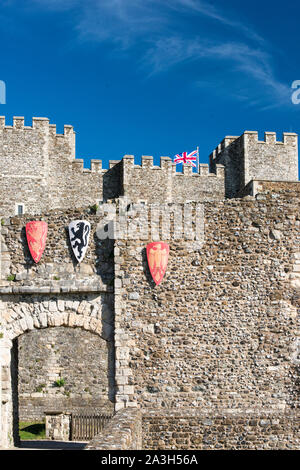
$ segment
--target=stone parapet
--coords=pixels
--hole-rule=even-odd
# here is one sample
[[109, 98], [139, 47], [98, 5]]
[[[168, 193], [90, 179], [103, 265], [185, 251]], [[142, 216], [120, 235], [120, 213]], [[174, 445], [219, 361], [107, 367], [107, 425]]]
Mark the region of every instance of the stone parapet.
[[114, 416], [105, 427], [103, 431], [87, 444], [85, 450], [142, 450], [142, 426], [141, 411], [137, 409], [127, 408], [118, 412]]

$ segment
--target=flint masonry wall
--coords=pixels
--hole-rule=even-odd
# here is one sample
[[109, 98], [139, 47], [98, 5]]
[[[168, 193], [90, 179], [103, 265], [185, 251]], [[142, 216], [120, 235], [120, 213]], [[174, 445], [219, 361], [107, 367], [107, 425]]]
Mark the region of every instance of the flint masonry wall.
[[119, 411], [109, 422], [105, 427], [102, 432], [89, 442], [85, 448], [85, 450], [142, 450], [142, 418], [141, 411], [136, 409], [128, 409]]
[[[35, 397], [33, 389], [24, 391], [21, 381], [19, 394], [21, 411], [33, 413], [33, 406], [39, 415], [45, 408], [49, 410], [62, 405], [72, 410], [81, 406], [100, 410], [113, 408], [114, 395], [114, 356], [113, 337], [114, 305], [112, 284], [114, 276], [113, 253], [113, 242], [98, 240], [96, 232], [100, 217], [94, 214], [88, 209], [76, 210], [52, 210], [43, 215], [42, 219], [48, 223], [48, 234], [46, 247], [40, 262], [36, 265], [30, 257], [24, 231], [26, 222], [32, 220], [30, 216], [6, 218], [1, 226], [1, 255], [0, 310], [1, 391], [2, 399], [1, 413], [3, 446], [9, 444], [8, 436], [12, 436], [17, 427], [18, 411], [16, 365], [12, 365], [12, 351], [16, 350], [17, 339], [22, 337], [23, 333], [33, 334], [26, 353], [27, 366], [38, 369], [36, 361], [39, 357], [39, 349], [29, 347], [43, 343], [43, 338], [49, 334], [48, 345], [53, 332], [43, 334], [43, 328], [67, 328], [61, 330], [61, 335], [67, 342], [66, 346], [69, 356], [65, 360], [63, 351], [58, 352], [56, 359], [60, 365], [56, 370], [59, 379], [59, 369], [67, 366], [72, 351], [77, 354], [76, 360], [80, 362], [84, 353], [80, 348], [80, 344], [86, 340], [84, 331], [94, 333], [99, 338], [98, 342], [101, 347], [94, 355], [95, 360], [86, 368], [91, 371], [92, 366], [103, 371], [98, 374], [99, 388], [106, 386], [105, 394], [102, 389], [100, 396], [93, 392], [93, 396], [72, 397], [72, 390], [66, 399], [53, 395], [49, 400], [49, 393], [39, 392]], [[84, 261], [79, 265], [75, 262], [70, 248], [67, 228], [69, 221], [83, 217], [91, 223], [90, 243]], [[94, 379], [91, 375], [85, 388], [91, 388]], [[75, 382], [80, 380], [69, 372], [68, 377]], [[76, 328], [75, 335], [65, 332]], [[25, 361], [21, 358], [21, 368]], [[57, 345], [60, 337], [57, 332]], [[79, 388], [79, 395], [84, 392]], [[48, 382], [46, 377], [42, 383]], [[73, 387], [78, 388], [73, 381]], [[24, 397], [27, 392], [30, 396]]]
[[[102, 413], [110, 413], [113, 409], [113, 404], [109, 399], [109, 375], [113, 375], [113, 352], [110, 348], [110, 344], [99, 336], [79, 328], [69, 328], [62, 326], [30, 331], [18, 337], [18, 371], [19, 419], [22, 421], [41, 420], [45, 418], [44, 411], [56, 411], [73, 412], [83, 410], [97, 410]], [[63, 378], [64, 384], [60, 386], [56, 386], [56, 381]]]
[[[33, 213], [39, 211], [43, 207], [48, 207], [48, 193], [47, 184], [48, 170], [46, 156], [48, 153], [48, 137], [45, 128], [46, 121], [33, 119], [33, 127], [25, 129], [22, 119], [14, 118], [14, 126], [5, 126], [5, 117], [0, 117], [0, 160], [1, 206], [1, 210], [2, 214], [15, 214], [15, 203], [24, 202]], [[22, 194], [22, 201], [19, 200]]]
[[[278, 413], [299, 406], [297, 347], [299, 282], [297, 277], [300, 248], [300, 223], [298, 207], [300, 184], [294, 185], [292, 193], [287, 182], [277, 193], [275, 183], [272, 193], [263, 194], [259, 197], [205, 204], [205, 244], [195, 252], [189, 240], [169, 240], [170, 252], [167, 272], [161, 284], [156, 288], [148, 272], [145, 250], [148, 240], [121, 240], [116, 242], [115, 317], [117, 408], [138, 404], [144, 408], [208, 407], [213, 410], [270, 410]], [[123, 371], [127, 366], [128, 374], [125, 379]]]
[[[254, 429], [254, 447], [269, 446], [273, 432], [280, 434], [280, 446], [293, 448], [297, 446], [299, 395], [299, 322], [300, 254], [299, 183], [295, 183], [295, 136], [288, 134], [283, 143], [257, 142], [257, 153], [266, 152], [266, 158], [279, 169], [280, 177], [291, 182], [268, 181], [267, 166], [263, 165], [259, 178], [243, 186], [259, 162], [255, 154], [251, 163], [249, 146], [256, 145], [252, 132], [238, 138], [230, 137], [218, 153], [227, 152], [223, 162], [214, 157], [211, 165], [215, 173], [208, 175], [208, 167], [202, 167], [198, 176], [185, 167], [183, 175], [175, 174], [169, 159], [163, 157], [160, 168], [151, 167], [151, 158], [144, 158], [141, 167], [135, 165], [131, 156], [113, 164], [104, 176], [102, 191], [108, 198], [123, 194], [135, 201], [140, 199], [158, 203], [197, 199], [204, 202], [205, 239], [202, 245], [171, 235], [169, 261], [166, 274], [160, 286], [155, 287], [147, 266], [145, 247], [152, 239], [99, 240], [95, 232], [100, 217], [86, 208], [48, 210], [39, 217], [49, 223], [47, 244], [41, 261], [36, 266], [30, 257], [25, 236], [25, 225], [33, 216], [3, 218], [1, 226], [0, 340], [1, 380], [1, 443], [7, 444], [17, 418], [16, 372], [17, 368], [16, 339], [29, 332], [36, 333], [33, 342], [43, 343], [40, 333], [44, 328], [74, 328], [98, 335], [112, 353], [108, 358], [108, 401], [115, 402], [115, 410], [137, 406], [143, 408], [143, 445], [148, 448], [156, 445], [154, 433], [159, 431], [160, 441], [178, 448], [183, 445], [217, 448], [225, 432], [225, 448], [236, 445], [237, 435], [245, 436], [251, 425], [248, 417], [258, 417]], [[74, 156], [74, 140], [71, 128], [65, 127], [64, 137], [47, 138], [55, 129], [41, 118], [28, 130], [16, 118], [14, 128], [0, 131], [7, 168], [13, 156], [13, 147], [29, 160], [35, 151], [43, 197], [48, 154], [58, 159], [60, 152], [66, 151], [63, 161]], [[73, 258], [66, 229], [69, 222], [77, 218], [90, 220], [92, 227], [89, 249], [83, 262], [78, 266]], [[224, 164], [227, 197], [241, 190], [253, 195], [241, 199], [223, 199], [224, 181], [219, 163]], [[58, 191], [64, 191], [64, 166], [60, 161], [60, 185], [53, 180], [53, 199]], [[35, 186], [31, 184], [30, 200], [37, 201]], [[193, 428], [199, 425], [201, 430], [192, 443]], [[14, 175], [6, 175], [4, 179], [13, 185]], [[177, 409], [182, 413], [179, 431]], [[230, 420], [230, 412], [242, 418]], [[204, 409], [211, 421], [199, 414]], [[157, 428], [156, 410], [161, 424]], [[199, 410], [195, 420], [189, 418]], [[76, 205], [72, 198], [66, 204]], [[249, 445], [248, 437], [242, 445]]]
[[[28, 248], [25, 229], [26, 223], [32, 220], [32, 216], [27, 215], [2, 219], [2, 224], [0, 228], [2, 240], [1, 247], [1, 271], [3, 292], [16, 292], [20, 291], [38, 292], [40, 288], [49, 289], [67, 292], [72, 291], [76, 292], [81, 289], [88, 291], [108, 291], [114, 277], [113, 250], [113, 240], [99, 240], [96, 234], [98, 224], [101, 224], [101, 218], [88, 208], [81, 209], [55, 210], [50, 211], [37, 218], [48, 223], [48, 232], [46, 246], [42, 258], [38, 264], [33, 261]], [[68, 227], [71, 220], [84, 219], [91, 223], [90, 243], [84, 259], [79, 265], [75, 259], [69, 240]], [[13, 280], [6, 280], [11, 275]]]
[[292, 133], [283, 133], [283, 142], [276, 141], [276, 133], [266, 132], [264, 141], [259, 141], [257, 132], [247, 131], [239, 137], [227, 136], [210, 156], [210, 166], [201, 163], [198, 173], [194, 173], [190, 165], [184, 165], [182, 173], [176, 171], [176, 166], [169, 157], [161, 157], [160, 166], [153, 166], [153, 157], [143, 156], [141, 165], [135, 165], [133, 156], [125, 155], [121, 161], [115, 160], [109, 162], [109, 170], [102, 169], [102, 160], [91, 160], [91, 169], [84, 168], [82, 159], [75, 158], [75, 133], [72, 126], [65, 125], [63, 134], [56, 134], [56, 127], [45, 118], [33, 118], [32, 127], [24, 125], [24, 117], [14, 117], [12, 126], [5, 125], [5, 118], [0, 116], [0, 190], [2, 215], [13, 215], [16, 211], [16, 206], [21, 203], [27, 213], [36, 214], [55, 208], [83, 207], [121, 196], [126, 196], [134, 202], [141, 200], [152, 202], [183, 202], [187, 200], [206, 201], [222, 200], [224, 196], [235, 197], [253, 178], [260, 179], [291, 181], [298, 181], [297, 135]]
[[276, 141], [276, 133], [272, 132], [265, 132], [265, 136], [264, 141], [258, 141], [258, 132], [250, 131], [246, 131], [240, 137], [230, 136], [225, 137], [224, 139], [210, 156], [210, 162], [211, 170], [214, 171], [215, 165], [220, 164], [225, 165], [225, 191], [226, 197], [236, 197], [243, 188], [253, 179], [257, 179], [273, 181], [298, 181], [298, 153], [297, 134], [284, 132], [282, 141]]
[[[24, 126], [24, 117], [14, 117], [12, 126], [5, 125], [5, 118], [0, 116], [0, 177], [1, 215], [10, 216], [16, 214], [16, 204], [24, 204], [25, 213], [36, 214], [55, 208], [81, 207], [95, 204], [104, 198], [110, 197], [119, 192], [120, 182], [116, 177], [112, 169], [115, 162], [111, 162], [109, 170], [102, 170], [102, 160], [91, 159], [91, 169], [83, 168], [83, 160], [75, 157], [75, 133], [72, 126], [64, 126], [64, 134], [56, 134], [56, 125], [49, 124], [49, 120], [45, 118], [32, 118], [32, 126]], [[105, 178], [105, 189], [102, 185]]]
[[204, 409], [147, 409], [140, 410], [127, 408], [118, 412], [104, 429], [102, 433], [97, 436], [86, 446], [86, 450], [130, 450], [134, 449], [155, 450], [175, 449], [180, 450], [223, 450], [243, 450], [247, 449], [252, 450], [256, 449], [267, 450], [290, 450], [299, 448], [299, 416], [293, 412], [287, 415], [283, 413], [246, 413], [233, 412], [226, 414]]
[[176, 166], [169, 157], [161, 157], [160, 166], [153, 166], [153, 157], [149, 156], [142, 156], [142, 161], [141, 165], [134, 165], [134, 156], [130, 155], [124, 155], [122, 162], [122, 172], [123, 178], [122, 195], [126, 196], [132, 201], [146, 200], [150, 203], [165, 203], [169, 202], [178, 203], [182, 203], [188, 200], [200, 201], [219, 200], [224, 198], [224, 169], [222, 165], [216, 165], [214, 172], [210, 174], [208, 165], [202, 163], [199, 169], [199, 173], [194, 173], [191, 166], [188, 164], [183, 165], [183, 172], [176, 172]]
[[203, 409], [188, 409], [176, 410], [144, 410], [142, 422], [143, 434], [143, 449], [155, 450], [162, 449], [232, 450], [299, 450], [299, 414], [292, 412], [288, 414], [282, 413], [246, 413], [232, 412], [227, 414], [215, 412]]
[[16, 214], [18, 204], [24, 204], [24, 213], [35, 214], [57, 208], [83, 207], [124, 195], [134, 202], [140, 199], [146, 199], [150, 202], [183, 202], [187, 199], [206, 200], [216, 200], [224, 197], [224, 175], [220, 164], [211, 174], [207, 165], [201, 165], [199, 174], [192, 173], [190, 165], [184, 165], [183, 174], [176, 172], [176, 168], [169, 157], [161, 157], [161, 166], [153, 166], [153, 157], [142, 156], [142, 166], [135, 165], [133, 156], [124, 156], [123, 161], [114, 160], [109, 162], [109, 169], [103, 169], [101, 160], [91, 159], [91, 169], [83, 168], [83, 160], [75, 157], [75, 133], [72, 126], [64, 125], [64, 134], [57, 134], [56, 125], [50, 124], [48, 118], [32, 118], [32, 126], [24, 126], [24, 117], [13, 117], [13, 126], [5, 125], [5, 117], [0, 117], [0, 177], [1, 215], [8, 216]]
[[[298, 372], [299, 365], [297, 336], [299, 296], [300, 222], [298, 210], [299, 183], [272, 183], [272, 188], [253, 197], [205, 203], [204, 208], [206, 238], [203, 245], [195, 250], [190, 240], [171, 238], [169, 263], [165, 277], [160, 286], [155, 287], [148, 271], [145, 250], [148, 240], [115, 240], [114, 260], [115, 285], [113, 294], [111, 285], [102, 281], [101, 288], [93, 280], [100, 254], [95, 239], [95, 216], [82, 209], [81, 215], [92, 223], [91, 244], [86, 256], [85, 275], [74, 267], [71, 274], [66, 268], [70, 255], [65, 236], [66, 221], [77, 217], [77, 211], [53, 211], [43, 217], [49, 223], [49, 237], [44, 255], [36, 267], [26, 259], [26, 245], [21, 235], [27, 217], [17, 217], [5, 220], [3, 239], [10, 258], [10, 273], [22, 274], [26, 264], [29, 276], [11, 281], [3, 281], [1, 303], [1, 342], [9, 341], [29, 330], [51, 326], [80, 327], [102, 335], [114, 333], [111, 322], [114, 318], [116, 409], [139, 406], [145, 409], [203, 409], [218, 416], [232, 410], [238, 413], [281, 416], [280, 426], [284, 427], [284, 420], [288, 420], [291, 412], [299, 407]], [[175, 426], [176, 419], [169, 414], [160, 435], [168, 442], [169, 426]], [[65, 273], [59, 281], [44, 273], [48, 264], [53, 264], [51, 273]], [[152, 431], [144, 423], [144, 428], [149, 440], [147, 446], [151, 447]], [[192, 427], [192, 422], [185, 419], [185, 426]], [[11, 396], [9, 389], [4, 389], [6, 396]], [[63, 281], [70, 274], [70, 283]], [[102, 257], [101, 270], [106, 265]], [[111, 265], [106, 258], [107, 268]], [[107, 246], [101, 247], [106, 252]]]

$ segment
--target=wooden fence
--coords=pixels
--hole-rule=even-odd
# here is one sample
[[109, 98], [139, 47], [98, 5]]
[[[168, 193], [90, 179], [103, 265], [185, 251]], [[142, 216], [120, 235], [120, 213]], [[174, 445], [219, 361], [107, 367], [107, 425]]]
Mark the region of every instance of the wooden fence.
[[71, 441], [88, 441], [101, 432], [104, 427], [112, 417], [111, 415], [87, 414], [81, 413], [76, 414], [72, 414], [71, 419]]

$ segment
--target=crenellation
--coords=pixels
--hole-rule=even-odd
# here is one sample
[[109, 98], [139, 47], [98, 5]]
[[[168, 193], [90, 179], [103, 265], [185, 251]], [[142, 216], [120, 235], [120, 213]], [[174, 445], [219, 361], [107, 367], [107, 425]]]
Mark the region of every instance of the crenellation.
[[264, 135], [264, 142], [268, 144], [275, 144], [276, 142], [276, 133], [274, 132], [265, 132]]
[[74, 133], [74, 129], [72, 125], [64, 125], [64, 135], [66, 136]]
[[218, 158], [219, 154], [223, 152], [226, 148], [227, 147], [239, 138], [239, 136], [226, 136], [217, 147], [213, 150], [209, 156], [210, 161], [215, 159]]
[[97, 173], [103, 172], [102, 171], [102, 160], [92, 159], [91, 162], [91, 171]]
[[[90, 168], [85, 168], [83, 159], [75, 158], [75, 140], [76, 134], [72, 125], [64, 125], [64, 133], [59, 135], [55, 124], [50, 124], [48, 118], [32, 117], [32, 127], [24, 125], [24, 117], [15, 116], [12, 126], [6, 126], [5, 117], [0, 117], [0, 131], [4, 133], [0, 143], [0, 150], [5, 156], [0, 162], [3, 166], [2, 172], [8, 180], [3, 182], [3, 192], [11, 188], [12, 198], [10, 208], [7, 202], [5, 211], [14, 211], [17, 203], [14, 194], [23, 177], [32, 178], [32, 161], [35, 166], [35, 179], [41, 177], [40, 193], [36, 192], [36, 200], [30, 189], [30, 180], [27, 180], [23, 193], [25, 205], [28, 211], [40, 212], [45, 205], [51, 208], [62, 207], [72, 200], [71, 205], [81, 204], [81, 196], [74, 191], [69, 192], [70, 185], [80, 189], [80, 184], [86, 195], [86, 202], [92, 204], [99, 200], [113, 199], [122, 195], [130, 198], [134, 201], [141, 200], [179, 202], [194, 197], [200, 201], [222, 199], [240, 194], [251, 179], [270, 179], [297, 180], [297, 134], [284, 132], [282, 142], [277, 141], [275, 132], [265, 132], [264, 141], [258, 141], [258, 131], [246, 131], [240, 136], [226, 136], [210, 155], [210, 164], [200, 164], [197, 172], [190, 164], [182, 165], [179, 171], [170, 157], [161, 156], [159, 165], [154, 165], [153, 156], [142, 155], [140, 166], [135, 163], [133, 155], [124, 155], [123, 160], [109, 160], [108, 169], [103, 169], [101, 160], [91, 159]], [[22, 131], [27, 131], [22, 139]], [[80, 180], [83, 174], [84, 180]]]
[[298, 178], [298, 157], [297, 142], [298, 136], [294, 133], [283, 133], [283, 141], [277, 141], [276, 133], [268, 131], [264, 133], [264, 141], [258, 140], [258, 131], [245, 131], [241, 136], [236, 138], [228, 136], [225, 139], [224, 145], [219, 146], [214, 150], [210, 156], [210, 163], [213, 171], [217, 163], [225, 165], [225, 193], [226, 197], [235, 197], [243, 192], [243, 188], [253, 179], [266, 179], [273, 180], [292, 181]]
[[124, 155], [122, 160], [123, 162], [123, 167], [129, 169], [134, 167], [134, 155]]
[[220, 164], [216, 164], [216, 175], [217, 177], [222, 178], [224, 179], [225, 175], [225, 169], [224, 165]]
[[202, 176], [208, 176], [209, 172], [209, 165], [207, 164], [200, 164], [199, 167], [199, 175]]
[[296, 147], [298, 146], [298, 134], [295, 133], [291, 133], [283, 132], [283, 143], [287, 145], [290, 145]]
[[237, 139], [240, 137], [238, 136], [226, 136], [223, 140], [221, 144], [222, 144], [222, 150], [226, 148], [229, 145]]
[[141, 157], [142, 167], [145, 168], [152, 168], [153, 166], [153, 156], [143, 156]]
[[17, 129], [24, 129], [24, 117], [13, 117], [13, 127]]
[[49, 120], [48, 118], [38, 117], [33, 117], [32, 120], [32, 128], [38, 130], [48, 130], [49, 128]]
[[206, 163], [202, 163], [200, 164], [199, 165], [199, 172], [195, 172], [191, 166], [187, 164], [183, 166], [183, 171], [176, 171], [176, 164], [172, 164], [172, 175], [179, 176], [184, 176], [196, 178], [201, 177], [203, 182], [203, 177], [206, 178], [211, 178], [216, 177], [225, 179], [224, 178], [224, 166], [220, 164], [216, 164], [215, 167], [215, 171], [210, 171], [210, 165]]
[[193, 174], [193, 167], [189, 164], [187, 163], [182, 165], [183, 167], [183, 175], [188, 176], [192, 176]]
[[55, 137], [56, 135], [56, 128], [57, 128], [56, 124], [49, 124], [49, 134], [51, 137]]
[[171, 158], [166, 156], [161, 156], [160, 159], [160, 166], [162, 170], [166, 170], [169, 171], [171, 170], [172, 162]]
[[120, 163], [120, 160], [109, 160], [109, 169], [113, 168], [114, 166]]
[[83, 171], [84, 169], [84, 161], [83, 159], [79, 159], [77, 158], [72, 161], [72, 165], [76, 170], [77, 171]]

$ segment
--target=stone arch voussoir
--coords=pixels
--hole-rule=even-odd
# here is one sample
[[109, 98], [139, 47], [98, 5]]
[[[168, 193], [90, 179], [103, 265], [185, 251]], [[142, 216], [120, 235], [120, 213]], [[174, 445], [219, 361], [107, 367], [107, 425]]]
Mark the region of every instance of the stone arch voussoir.
[[72, 312], [64, 313], [59, 313], [55, 315], [47, 314], [40, 314], [39, 316], [25, 315], [20, 319], [14, 321], [9, 324], [7, 329], [3, 331], [3, 336], [10, 340], [13, 340], [24, 333], [28, 331], [50, 327], [66, 326], [67, 327], [79, 327], [83, 329], [98, 334], [103, 339], [107, 340], [112, 339], [107, 337], [103, 332], [103, 323], [101, 320]]
[[78, 327], [96, 334], [106, 341], [113, 341], [113, 315], [101, 314], [97, 310], [98, 306], [89, 304], [86, 300], [70, 302], [58, 299], [47, 302], [47, 307], [43, 306], [43, 302], [29, 303], [24, 302], [12, 304], [8, 308], [3, 310], [2, 315], [1, 336], [11, 341], [28, 331], [50, 327], [64, 326], [73, 328]]

